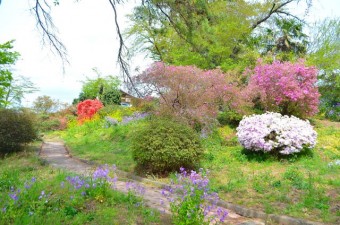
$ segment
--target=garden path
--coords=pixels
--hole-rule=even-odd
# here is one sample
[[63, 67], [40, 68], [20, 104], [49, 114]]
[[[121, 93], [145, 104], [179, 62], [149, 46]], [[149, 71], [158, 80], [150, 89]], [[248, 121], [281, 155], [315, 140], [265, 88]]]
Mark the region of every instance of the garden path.
[[[52, 166], [58, 168], [74, 172], [78, 174], [85, 175], [89, 175], [95, 170], [95, 166], [91, 165], [80, 160], [72, 157], [68, 152], [65, 147], [64, 143], [57, 141], [51, 142], [44, 142], [41, 149], [40, 157]], [[162, 205], [161, 202], [167, 203], [167, 199], [161, 195], [161, 189], [157, 187], [144, 184], [138, 181], [133, 181], [145, 187], [145, 192], [143, 197], [147, 206], [160, 210], [165, 208], [165, 212], [169, 212], [169, 204]], [[233, 210], [226, 209], [228, 212], [228, 216], [224, 224], [239, 225], [261, 225], [265, 224], [262, 220], [258, 219], [244, 217], [232, 211]], [[116, 184], [116, 189], [123, 192], [127, 192], [126, 187], [127, 181], [123, 181], [119, 180]]]

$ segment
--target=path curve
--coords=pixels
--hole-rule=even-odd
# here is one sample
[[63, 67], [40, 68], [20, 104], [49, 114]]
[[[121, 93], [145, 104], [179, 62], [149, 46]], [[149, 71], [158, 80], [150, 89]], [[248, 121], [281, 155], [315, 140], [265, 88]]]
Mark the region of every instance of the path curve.
[[[70, 156], [63, 143], [61, 142], [44, 142], [41, 149], [40, 153], [40, 157], [49, 164], [54, 167], [62, 169], [82, 175], [88, 176], [94, 171], [95, 167], [84, 162], [76, 158]], [[145, 194], [143, 195], [146, 205], [153, 208], [158, 209], [163, 209], [165, 206], [160, 204], [162, 199], [166, 204], [167, 200], [162, 196], [160, 189], [156, 187], [152, 187], [148, 185], [144, 185], [138, 181], [133, 181], [145, 187]], [[265, 223], [261, 220], [252, 218], [252, 219], [241, 216], [232, 211], [233, 210], [226, 209], [228, 212], [228, 216], [224, 224], [236, 225], [264, 225]], [[124, 192], [127, 192], [126, 187], [126, 181], [117, 181], [116, 186], [117, 190]], [[165, 205], [166, 210], [167, 212], [169, 209], [169, 205]]]

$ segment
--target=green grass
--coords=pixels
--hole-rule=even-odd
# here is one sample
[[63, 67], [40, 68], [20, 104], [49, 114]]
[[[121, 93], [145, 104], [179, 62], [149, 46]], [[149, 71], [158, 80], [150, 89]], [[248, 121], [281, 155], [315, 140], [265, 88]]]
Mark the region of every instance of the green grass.
[[112, 126], [108, 128], [105, 128], [105, 123], [101, 120], [95, 120], [86, 123], [81, 126], [74, 126], [61, 134], [66, 143], [72, 150], [73, 155], [84, 159], [97, 162], [101, 164], [107, 163], [110, 164], [116, 164], [118, 168], [129, 172], [133, 172], [135, 164], [130, 153], [130, 147], [129, 138], [137, 127], [142, 126], [146, 122], [140, 121], [124, 125], [116, 126]]
[[[71, 224], [158, 224], [167, 218], [160, 217], [158, 212], [149, 209], [142, 205], [136, 206], [142, 200], [131, 194], [127, 195], [104, 186], [98, 186], [86, 190], [91, 190], [83, 197], [81, 189], [77, 190], [67, 183], [66, 176], [75, 176], [52, 168], [45, 165], [37, 156], [36, 146], [31, 147], [24, 152], [9, 155], [0, 160], [0, 224]], [[12, 194], [17, 194], [18, 200], [11, 198]], [[34, 177], [36, 181], [32, 181]]]
[[[248, 152], [241, 147], [237, 142], [235, 129], [227, 126], [218, 129], [211, 135], [202, 141], [205, 150], [205, 154], [201, 164], [202, 167], [210, 170], [210, 178], [213, 190], [218, 191], [221, 198], [229, 202], [264, 211], [268, 213], [283, 214], [311, 220], [331, 223], [335, 223], [340, 217], [337, 204], [340, 200], [339, 196], [340, 184], [340, 166], [329, 167], [329, 163], [340, 158], [340, 134], [339, 123], [334, 123], [316, 120], [315, 128], [318, 133], [318, 144], [313, 150], [297, 155], [279, 158], [268, 154]], [[125, 125], [120, 125], [108, 128], [103, 128], [103, 122], [97, 120], [81, 126], [74, 126], [63, 133], [63, 137], [72, 150], [72, 154], [81, 158], [95, 161], [101, 163], [116, 164], [118, 168], [129, 172], [133, 172], [135, 164], [132, 159], [131, 155], [129, 139], [135, 129], [148, 121], [141, 121]]]

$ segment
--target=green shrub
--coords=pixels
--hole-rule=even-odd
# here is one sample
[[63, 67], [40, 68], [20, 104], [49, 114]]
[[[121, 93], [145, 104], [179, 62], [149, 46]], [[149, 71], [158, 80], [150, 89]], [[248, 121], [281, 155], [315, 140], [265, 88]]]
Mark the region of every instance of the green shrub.
[[60, 120], [57, 118], [52, 118], [42, 121], [41, 122], [39, 126], [39, 130], [42, 131], [46, 131], [59, 130], [59, 128], [61, 124]]
[[217, 118], [218, 122], [222, 125], [230, 125], [234, 127], [237, 127], [239, 123], [242, 119], [243, 116], [240, 114], [234, 111], [223, 111], [225, 112], [220, 112]]
[[19, 149], [22, 144], [28, 143], [34, 140], [37, 136], [36, 130], [35, 130], [31, 115], [27, 112], [22, 112], [13, 110], [5, 109], [0, 109], [0, 153], [4, 153]]
[[199, 138], [195, 131], [186, 125], [167, 119], [155, 119], [137, 131], [133, 136], [131, 144], [132, 146], [133, 158], [137, 164], [137, 168], [145, 172], [150, 172], [156, 174], [166, 174], [173, 171], [179, 171], [180, 167], [191, 169], [195, 168], [198, 165], [199, 161], [203, 155], [203, 150], [199, 141]]

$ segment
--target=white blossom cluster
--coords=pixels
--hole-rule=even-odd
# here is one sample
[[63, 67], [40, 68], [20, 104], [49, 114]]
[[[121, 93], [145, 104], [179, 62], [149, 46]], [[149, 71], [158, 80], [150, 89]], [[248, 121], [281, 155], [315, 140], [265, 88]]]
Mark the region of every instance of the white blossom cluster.
[[265, 151], [263, 152], [277, 151], [282, 154], [286, 155], [300, 152], [304, 147], [313, 148], [316, 144], [317, 134], [307, 120], [305, 121], [293, 116], [283, 116], [278, 113], [268, 112], [261, 115], [251, 115], [242, 119], [237, 129], [237, 134], [239, 142], [244, 148], [255, 151]]

